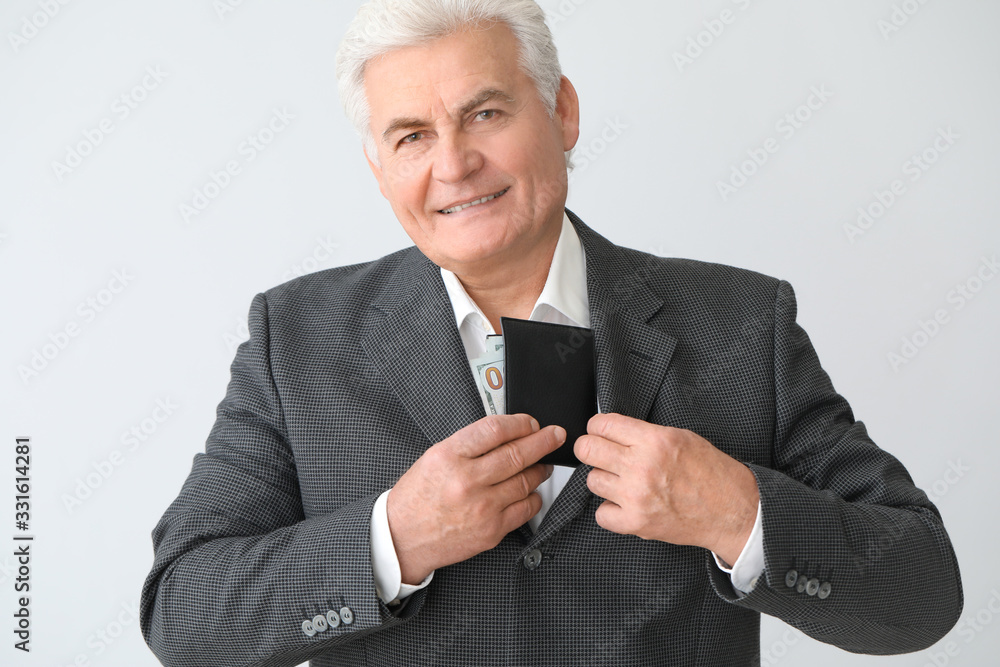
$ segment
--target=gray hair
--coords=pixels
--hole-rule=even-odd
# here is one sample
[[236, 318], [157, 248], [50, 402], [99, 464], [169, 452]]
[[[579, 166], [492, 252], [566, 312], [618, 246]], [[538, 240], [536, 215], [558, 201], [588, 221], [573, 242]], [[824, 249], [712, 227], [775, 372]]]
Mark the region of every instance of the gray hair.
[[341, 101], [346, 114], [361, 138], [368, 157], [378, 164], [377, 150], [370, 123], [370, 110], [364, 85], [365, 68], [368, 62], [396, 49], [422, 44], [473, 27], [501, 21], [511, 29], [520, 47], [519, 65], [534, 82], [539, 96], [550, 116], [554, 114], [562, 73], [552, 35], [545, 21], [545, 14], [534, 0], [369, 0], [358, 11], [340, 45], [336, 58], [336, 73]]

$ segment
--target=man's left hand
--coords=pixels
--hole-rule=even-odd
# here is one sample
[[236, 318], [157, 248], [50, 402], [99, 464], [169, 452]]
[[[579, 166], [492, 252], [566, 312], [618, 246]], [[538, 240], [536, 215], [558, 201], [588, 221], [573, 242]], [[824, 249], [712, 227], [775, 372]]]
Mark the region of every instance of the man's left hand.
[[682, 545], [700, 546], [709, 549], [729, 564], [735, 563], [748, 539], [756, 517], [759, 495], [755, 477], [748, 468], [691, 431], [656, 425], [618, 414], [599, 414], [590, 419], [587, 434], [575, 440], [574, 452], [583, 463], [594, 466], [587, 479], [590, 491], [607, 500], [598, 508], [595, 518], [598, 525], [613, 532]]

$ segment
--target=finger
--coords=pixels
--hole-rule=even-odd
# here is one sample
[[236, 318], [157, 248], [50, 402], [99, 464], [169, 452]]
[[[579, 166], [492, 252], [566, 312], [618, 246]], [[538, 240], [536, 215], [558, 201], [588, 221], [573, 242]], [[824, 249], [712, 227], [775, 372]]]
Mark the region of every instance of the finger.
[[506, 534], [518, 528], [526, 523], [539, 512], [542, 506], [542, 500], [540, 494], [534, 492], [524, 499], [510, 505], [501, 512], [501, 520], [502, 528]]
[[552, 473], [552, 465], [535, 464], [510, 478], [493, 485], [492, 490], [500, 508], [505, 508], [527, 497], [536, 490], [538, 486], [550, 477]]
[[619, 475], [628, 469], [628, 458], [630, 454], [630, 448], [615, 441], [594, 435], [583, 435], [578, 438], [574, 444], [574, 453], [582, 463]]
[[610, 501], [606, 501], [597, 508], [595, 515], [595, 522], [601, 527], [612, 532], [620, 534], [632, 534], [625, 529], [625, 512], [621, 507]]
[[588, 434], [600, 436], [626, 446], [641, 442], [653, 436], [658, 434], [658, 430], [664, 428], [638, 419], [615, 413], [595, 414], [588, 422]]
[[495, 449], [502, 444], [527, 436], [540, 430], [537, 420], [526, 414], [514, 415], [490, 415], [464, 427], [442, 442], [455, 454], [467, 458], [475, 458]]
[[621, 506], [624, 500], [621, 487], [622, 478], [617, 475], [595, 467], [588, 473], [587, 482], [588, 488], [596, 495]]
[[478, 458], [477, 478], [484, 484], [496, 484], [510, 478], [534, 464], [547, 454], [556, 450], [565, 442], [566, 432], [561, 426], [549, 426], [537, 432], [511, 441]]

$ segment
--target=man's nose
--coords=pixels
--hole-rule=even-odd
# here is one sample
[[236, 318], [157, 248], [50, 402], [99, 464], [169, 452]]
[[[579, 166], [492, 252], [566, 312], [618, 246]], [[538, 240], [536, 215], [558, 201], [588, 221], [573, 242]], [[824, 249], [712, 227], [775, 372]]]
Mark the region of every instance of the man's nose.
[[460, 182], [483, 166], [483, 156], [470, 138], [460, 133], [449, 134], [439, 139], [435, 152], [432, 174], [435, 179], [442, 182], [451, 183]]

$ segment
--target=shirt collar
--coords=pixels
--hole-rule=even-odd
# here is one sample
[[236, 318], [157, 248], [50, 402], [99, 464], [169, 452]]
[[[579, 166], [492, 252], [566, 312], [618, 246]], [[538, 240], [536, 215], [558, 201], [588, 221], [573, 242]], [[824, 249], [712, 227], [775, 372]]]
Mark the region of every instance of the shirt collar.
[[[578, 235], [568, 217], [564, 212], [563, 224], [545, 284], [533, 308], [529, 320], [547, 321], [567, 319], [576, 326], [589, 327], [589, 306], [586, 281], [586, 256]], [[486, 316], [468, 294], [458, 277], [452, 272], [441, 268], [441, 275], [455, 314], [457, 328], [461, 331], [467, 320], [475, 327], [485, 333], [494, 333]], [[563, 317], [554, 316], [553, 310]]]

